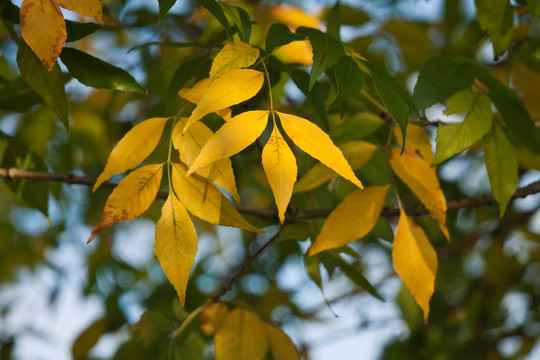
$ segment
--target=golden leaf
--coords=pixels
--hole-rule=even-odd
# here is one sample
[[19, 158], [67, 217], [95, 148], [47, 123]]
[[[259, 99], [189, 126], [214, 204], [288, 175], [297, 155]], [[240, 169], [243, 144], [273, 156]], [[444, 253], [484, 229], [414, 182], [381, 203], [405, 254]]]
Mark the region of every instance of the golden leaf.
[[201, 313], [200, 318], [201, 326], [201, 330], [208, 336], [212, 335], [218, 330], [229, 311], [227, 305], [221, 301], [216, 303], [212, 303], [206, 306]]
[[211, 82], [223, 74], [230, 71], [248, 67], [255, 63], [255, 62], [259, 56], [259, 50], [244, 42], [236, 39], [234, 42], [226, 44], [215, 57], [210, 71], [209, 78]]
[[100, 0], [52, 0], [62, 7], [68, 10], [73, 11], [77, 13], [97, 20], [103, 25], [104, 23], [102, 8]]
[[265, 329], [267, 333], [268, 340], [273, 359], [278, 360], [300, 360], [300, 356], [298, 351], [294, 344], [288, 336], [280, 329], [267, 323], [265, 325]]
[[208, 89], [210, 82], [209, 78], [206, 78], [199, 81], [194, 85], [190, 88], [183, 88], [178, 91], [178, 95], [191, 103], [196, 104], [200, 101], [204, 94]]
[[[433, 164], [434, 156], [432, 150], [432, 146], [429, 137], [428, 133], [420, 126], [411, 122], [407, 127], [407, 132], [406, 136], [405, 149], [406, 150], [412, 153], [419, 153], [429, 164]], [[398, 144], [401, 149], [402, 143], [403, 139], [401, 133], [401, 129], [397, 125], [394, 129], [395, 136]]]

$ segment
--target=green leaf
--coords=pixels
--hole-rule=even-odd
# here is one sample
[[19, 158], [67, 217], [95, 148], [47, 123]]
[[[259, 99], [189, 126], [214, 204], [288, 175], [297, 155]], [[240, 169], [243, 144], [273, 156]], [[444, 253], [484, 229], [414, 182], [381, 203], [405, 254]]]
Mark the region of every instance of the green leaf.
[[72, 48], [64, 48], [60, 57], [62, 61], [66, 66], [72, 75], [83, 84], [96, 88], [104, 88], [124, 91], [128, 91], [142, 93], [146, 93], [146, 91], [141, 85], [140, 86], [130, 74], [123, 70], [79, 50]]
[[537, 17], [540, 13], [540, 0], [527, 0], [527, 4], [528, 4], [531, 16], [533, 18]]
[[173, 42], [169, 42], [151, 41], [152, 42], [148, 42], [137, 45], [131, 48], [127, 51], [128, 53], [132, 51], [154, 45], [158, 46], [173, 47], [201, 47], [204, 45], [200, 43]]
[[490, 100], [484, 95], [467, 90], [464, 90], [457, 93], [447, 101], [448, 110], [444, 112], [448, 115], [460, 113], [465, 113], [465, 118], [463, 122], [455, 124], [441, 125], [438, 127], [437, 138], [437, 151], [435, 156], [434, 163], [438, 164], [471, 146], [479, 140], [490, 130], [493, 117]]
[[340, 10], [341, 6], [340, 1], [336, 1], [334, 6], [328, 9], [325, 15], [325, 19], [327, 24], [327, 34], [334, 37], [339, 40], [341, 39], [340, 35], [341, 19], [341, 12]]
[[349, 118], [343, 123], [335, 127], [330, 130], [330, 136], [334, 141], [335, 143], [339, 143], [354, 139], [360, 139], [369, 135], [378, 129], [384, 122], [379, 116], [369, 112], [362, 112], [356, 114]]
[[509, 45], [512, 39], [513, 25], [513, 9], [509, 0], [475, 0], [476, 8], [476, 16], [481, 29], [487, 32], [491, 40], [495, 55], [498, 56], [505, 52]]
[[32, 90], [44, 99], [46, 103], [50, 106], [66, 128], [69, 128], [68, 117], [68, 112], [67, 97], [64, 88], [64, 78], [62, 73], [58, 64], [55, 64], [51, 71], [48, 70], [25, 43], [22, 40], [19, 45], [19, 49], [17, 55], [17, 61], [22, 78]]
[[13, 4], [9, 1], [3, 1], [3, 6], [0, 12], [0, 16], [5, 19], [13, 23], [19, 24], [20, 20], [19, 13], [19, 7]]
[[159, 6], [159, 21], [161, 22], [170, 9], [176, 2], [176, 0], [158, 0]]
[[193, 0], [201, 6], [205, 8], [221, 23], [228, 35], [231, 40], [233, 36], [233, 33], [230, 27], [228, 20], [219, 4], [214, 0]]
[[323, 292], [323, 288], [322, 277], [320, 271], [320, 267], [319, 256], [317, 253], [317, 255], [304, 257], [304, 263], [306, 271], [310, 279], [315, 282], [315, 283]]
[[277, 237], [277, 241], [286, 241], [290, 240], [299, 241], [303, 241], [308, 239], [310, 235], [310, 228], [308, 222], [297, 222], [295, 223], [287, 223], [283, 226], [278, 238]]
[[325, 96], [320, 85], [316, 83], [311, 90], [308, 89], [309, 83], [309, 75], [302, 70], [291, 67], [287, 67], [286, 71], [288, 72], [291, 78], [296, 85], [302, 93], [306, 96], [307, 100], [311, 103], [315, 111], [321, 120], [325, 129], [329, 128], [328, 127], [327, 120], [327, 116], [325, 106]]
[[100, 24], [91, 22], [85, 23], [76, 22], [69, 20], [65, 20], [66, 24], [67, 37], [66, 42], [73, 42], [81, 39], [88, 35], [89, 35], [103, 28]]
[[201, 78], [208, 75], [212, 63], [210, 58], [205, 54], [196, 54], [191, 56], [184, 58], [181, 63], [175, 71], [172, 77], [169, 88], [169, 94], [177, 96], [178, 91], [183, 88], [187, 81], [193, 78]]
[[203, 353], [204, 349], [206, 349], [207, 345], [198, 335], [193, 332], [191, 332], [184, 341], [180, 342], [175, 339], [171, 340], [174, 345], [174, 360], [202, 360], [206, 359]]
[[133, 325], [133, 329], [139, 332], [138, 338], [148, 347], [156, 345], [161, 341], [165, 334], [173, 333], [175, 329], [170, 320], [160, 313], [155, 311], [147, 311], [141, 315], [141, 319]]
[[452, 61], [445, 57], [436, 56], [426, 62], [420, 70], [417, 82], [414, 89], [414, 100], [418, 107], [423, 109], [448, 99], [451, 95], [460, 90], [468, 87], [474, 79], [474, 75], [463, 65]]
[[303, 34], [309, 36], [309, 40], [313, 48], [313, 62], [308, 89], [310, 92], [315, 82], [321, 74], [331, 67], [337, 64], [337, 63], [344, 53], [344, 49], [341, 43], [333, 37], [330, 36], [316, 29], [301, 27], [296, 30], [296, 34]]
[[12, 80], [8, 80], [0, 79], [0, 109], [15, 111], [28, 111], [29, 107], [42, 101], [39, 95], [32, 91], [22, 78], [19, 77]]
[[265, 50], [267, 55], [277, 48], [295, 41], [303, 40], [304, 36], [297, 34], [291, 32], [287, 26], [281, 23], [275, 23], [270, 26], [266, 37]]
[[485, 159], [488, 175], [492, 190], [493, 195], [499, 204], [500, 212], [500, 216], [502, 217], [511, 198], [516, 190], [518, 182], [518, 165], [516, 156], [509, 140], [504, 131], [494, 121], [492, 129], [484, 136], [484, 143]]
[[247, 43], [249, 43], [251, 32], [251, 22], [249, 14], [243, 9], [241, 7], [233, 6], [223, 2], [219, 2], [224, 11], [230, 18], [233, 22], [236, 27], [241, 40]]
[[335, 67], [335, 75], [333, 78], [337, 91], [336, 96], [328, 107], [328, 109], [338, 104], [347, 98], [355, 95], [362, 90], [364, 83], [364, 74], [352, 58], [348, 56], [342, 56]]

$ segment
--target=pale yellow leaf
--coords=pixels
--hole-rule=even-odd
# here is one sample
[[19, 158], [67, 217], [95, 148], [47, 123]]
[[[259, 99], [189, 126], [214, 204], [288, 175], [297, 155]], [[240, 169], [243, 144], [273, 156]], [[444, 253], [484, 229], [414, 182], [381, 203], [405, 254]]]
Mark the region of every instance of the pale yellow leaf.
[[128, 175], [121, 181], [108, 198], [101, 218], [99, 224], [95, 226], [88, 241], [91, 242], [98, 234], [101, 230], [121, 221], [129, 221], [137, 217], [147, 210], [155, 198], [159, 190], [163, 169], [163, 164], [150, 164], [135, 170]]
[[436, 173], [436, 169], [430, 165], [431, 163], [416, 153], [412, 153], [406, 150], [400, 155], [399, 149], [393, 148], [390, 154], [390, 164], [393, 171], [412, 191], [423, 204], [438, 224], [445, 237], [449, 240], [450, 239], [446, 223], [446, 216], [447, 204]]
[[[368, 142], [360, 140], [353, 140], [338, 146], [353, 170], [359, 169], [370, 160], [378, 146]], [[299, 179], [294, 188], [294, 193], [312, 190], [338, 175], [337, 173], [321, 163], [316, 163], [311, 169], [306, 172], [303, 177]]]
[[195, 174], [187, 176], [187, 170], [185, 165], [173, 163], [173, 167], [172, 180], [175, 193], [189, 212], [195, 216], [210, 223], [215, 224], [238, 227], [243, 229], [260, 233], [262, 231], [250, 224], [240, 215], [236, 209], [214, 185], [200, 176]]
[[283, 224], [285, 219], [285, 212], [290, 201], [294, 184], [297, 176], [297, 168], [295, 156], [276, 126], [274, 125], [273, 130], [262, 152], [262, 162], [265, 173], [271, 188], [273, 192], [279, 215], [280, 223]]
[[199, 155], [194, 161], [189, 170], [188, 175], [199, 169], [218, 160], [229, 157], [239, 152], [255, 141], [261, 134], [264, 130], [267, 124], [269, 111], [254, 110], [245, 112], [234, 117], [223, 125], [207, 142], [201, 150]]
[[184, 131], [193, 123], [208, 114], [242, 102], [251, 98], [257, 94], [261, 88], [264, 82], [264, 76], [262, 72], [250, 69], [240, 69], [227, 72], [212, 82], [196, 106], [189, 119]]
[[312, 46], [309, 40], [302, 40], [300, 41], [295, 41], [280, 47], [273, 52], [274, 56], [283, 62], [288, 63], [297, 63], [303, 65], [309, 66], [313, 64]]
[[197, 82], [193, 87], [180, 89], [178, 92], [178, 95], [191, 103], [196, 104], [200, 101], [204, 94], [208, 89], [210, 82], [209, 78], [205, 78]]
[[424, 321], [427, 321], [430, 309], [429, 304], [430, 299], [434, 291], [434, 285], [438, 264], [436, 252], [432, 246], [422, 228], [406, 215], [402, 208], [400, 211], [400, 216], [395, 234], [392, 255], [393, 264], [397, 273], [411, 292], [424, 314]]
[[200, 317], [201, 329], [204, 333], [208, 336], [212, 335], [218, 330], [229, 311], [227, 305], [222, 302], [215, 302], [217, 303], [212, 303], [206, 306], [201, 313]]
[[389, 186], [372, 186], [363, 190], [357, 190], [348, 195], [329, 215], [324, 224], [319, 235], [311, 246], [306, 255], [310, 256], [326, 250], [343, 246], [364, 236], [370, 232], [379, 218], [387, 193]]
[[[407, 128], [406, 140], [405, 145], [405, 149], [412, 153], [416, 152], [420, 154], [429, 164], [433, 164], [434, 156], [431, 144], [428, 133], [420, 126], [414, 123], [410, 123]], [[402, 137], [400, 128], [396, 126], [394, 129], [396, 139], [398, 144], [401, 149], [402, 146]]]
[[24, 40], [49, 71], [53, 68], [67, 38], [66, 25], [60, 8], [56, 2], [49, 0], [24, 0], [20, 9], [20, 27], [21, 35]]
[[268, 341], [266, 335], [264, 322], [255, 314], [241, 307], [237, 307], [228, 314], [216, 333], [214, 339], [214, 350], [216, 360], [262, 360], [266, 354], [268, 347]]
[[102, 24], [104, 24], [102, 8], [100, 0], [53, 0], [59, 5], [64, 8], [68, 10], [73, 11], [79, 14], [93, 18], [97, 20]]
[[259, 50], [244, 42], [239, 40], [236, 40], [231, 43], [226, 44], [222, 49], [215, 57], [209, 75], [210, 81], [214, 80], [223, 74], [230, 71], [248, 67], [255, 63], [255, 62], [259, 56]]
[[187, 286], [190, 272], [195, 260], [198, 240], [195, 228], [186, 210], [174, 194], [170, 194], [162, 209], [160, 218], [157, 223], [155, 231], [155, 240], [154, 247], [157, 258], [165, 274], [170, 282], [174, 287], [180, 300], [181, 305], [184, 306]]
[[277, 112], [281, 121], [282, 126], [286, 133], [298, 147], [346, 179], [350, 181], [363, 190], [363, 185], [357, 178], [340, 149], [336, 147], [328, 135], [313, 123], [303, 118], [293, 115]]
[[266, 323], [265, 328], [272, 355], [274, 360], [300, 360], [300, 356], [298, 351], [296, 347], [289, 337], [280, 329], [270, 324]]
[[120, 173], [133, 168], [140, 164], [144, 159], [150, 155], [157, 145], [160, 139], [166, 122], [169, 118], [150, 118], [138, 124], [128, 131], [120, 141], [116, 145], [111, 152], [104, 170], [97, 179], [93, 187], [93, 192], [105, 181], [113, 175]]
[[[186, 133], [183, 133], [184, 126], [188, 118], [179, 118], [177, 123], [174, 128], [172, 136], [173, 145], [179, 151], [181, 161], [189, 167], [199, 154], [201, 150], [213, 133], [203, 122], [195, 122]], [[232, 164], [229, 158], [225, 158], [212, 163], [204, 167], [198, 169], [196, 173], [210, 180], [230, 193], [238, 204], [240, 204], [240, 197], [237, 190], [236, 182], [232, 167]]]

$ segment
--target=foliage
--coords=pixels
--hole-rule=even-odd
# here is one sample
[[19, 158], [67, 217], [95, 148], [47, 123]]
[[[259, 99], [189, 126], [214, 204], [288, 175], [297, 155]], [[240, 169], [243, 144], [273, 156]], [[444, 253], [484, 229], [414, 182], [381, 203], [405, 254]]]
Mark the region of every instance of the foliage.
[[[122, 332], [126, 335], [113, 358], [228, 359], [297, 359], [309, 356], [311, 349], [283, 332], [295, 321], [323, 320], [303, 310], [302, 300], [280, 283], [278, 274], [292, 261], [300, 261], [327, 304], [365, 292], [385, 302], [395, 296], [408, 331], [386, 345], [385, 358], [450, 358], [465, 354], [470, 358], [517, 358], [530, 352], [539, 334], [538, 289], [538, 203], [521, 207], [516, 199], [540, 192], [540, 110], [538, 106], [540, 1], [475, 1], [476, 17], [469, 17], [462, 0], [445, 0], [442, 20], [416, 21], [401, 15], [378, 20], [376, 10], [364, 11], [336, 1], [316, 16], [293, 6], [254, 1], [195, 0], [177, 12], [169, 12], [177, 1], [158, 0], [154, 10], [131, 8], [125, 1], [25, 0], [18, 6], [8, 1], [0, 4], [2, 23], [0, 78], [0, 175], [6, 180], [0, 184], [0, 230], [7, 241], [1, 245], [0, 280], [13, 281], [19, 267], [55, 267], [46, 250], [64, 246], [60, 239], [73, 222], [95, 225], [88, 238], [86, 297], [96, 293], [104, 300], [105, 313], [78, 336], [71, 347], [74, 358], [87, 358], [103, 335]], [[155, 261], [139, 266], [116, 255], [120, 223], [144, 217], [155, 222], [154, 248], [161, 278], [153, 277]], [[398, 275], [404, 285], [396, 294], [384, 290], [386, 280], [376, 284], [367, 259], [373, 251], [382, 251], [393, 268], [385, 277]], [[224, 227], [242, 228], [235, 240], [246, 254], [243, 261], [227, 264], [227, 248], [205, 244]], [[119, 299], [134, 290], [146, 312], [131, 326]], [[49, 223], [43, 231], [24, 231], [24, 217], [16, 213], [23, 208], [37, 209]], [[513, 294], [524, 300], [529, 310], [518, 322], [506, 310]], [[326, 297], [325, 290], [339, 275], [350, 281], [336, 301]], [[0, 331], [1, 354], [8, 354], [18, 335], [8, 329]], [[78, 183], [94, 186], [76, 203], [71, 188]], [[369, 23], [378, 31], [365, 30], [353, 40], [342, 40]], [[510, 356], [502, 344], [509, 338], [518, 342]], [[133, 54], [140, 64], [117, 61], [127, 53]], [[61, 8], [73, 11], [76, 21], [66, 20]], [[260, 282], [260, 291], [248, 286], [250, 276]], [[384, 6], [400, 10], [400, 1], [387, 1]], [[79, 22], [79, 15], [96, 20], [100, 23]], [[91, 178], [60, 175], [78, 172]]]

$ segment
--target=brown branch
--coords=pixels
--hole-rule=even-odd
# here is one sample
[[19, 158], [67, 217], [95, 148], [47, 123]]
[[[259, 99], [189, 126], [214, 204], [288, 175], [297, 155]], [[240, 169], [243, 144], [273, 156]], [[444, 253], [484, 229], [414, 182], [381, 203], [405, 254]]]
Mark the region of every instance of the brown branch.
[[[52, 173], [28, 171], [15, 168], [0, 168], [0, 178], [4, 178], [12, 181], [23, 179], [36, 180], [55, 181], [70, 184], [78, 184], [91, 186], [95, 183], [95, 179], [71, 175], [61, 175]], [[496, 201], [492, 195], [487, 195], [481, 197], [456, 200], [447, 202], [447, 210], [453, 211], [465, 208], [494, 205]], [[333, 209], [306, 210], [296, 209], [290, 207], [286, 214], [286, 220], [291, 222], [308, 219], [326, 218]], [[243, 214], [255, 216], [264, 219], [278, 219], [277, 209], [257, 208], [239, 206], [238, 211]], [[538, 180], [522, 188], [518, 188], [511, 199], [523, 198], [529, 195], [539, 193], [540, 191], [540, 180]], [[428, 215], [429, 213], [425, 207], [421, 205], [412, 205], [405, 208], [406, 213], [410, 216], [415, 216]], [[399, 216], [399, 209], [384, 207], [381, 213], [381, 217], [391, 218]], [[117, 184], [106, 182], [99, 187], [108, 188], [115, 188]], [[167, 199], [168, 193], [161, 190], [156, 197], [162, 199]]]

